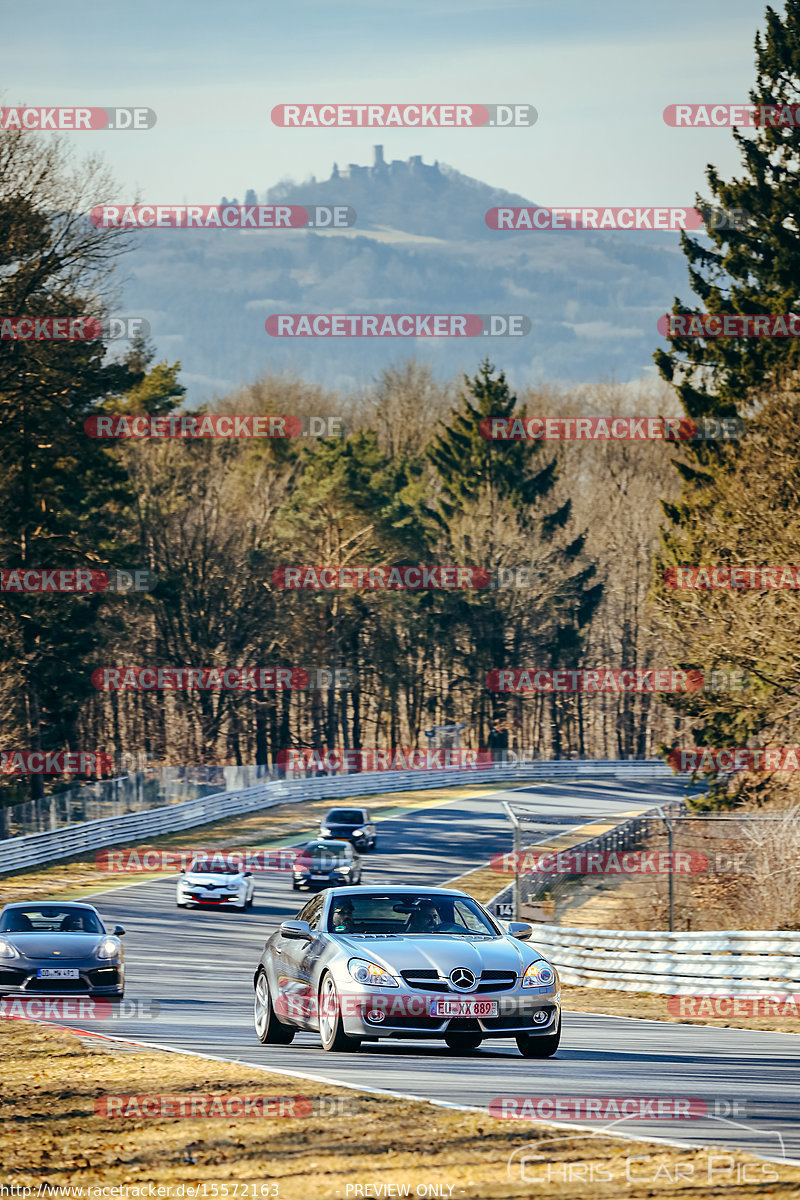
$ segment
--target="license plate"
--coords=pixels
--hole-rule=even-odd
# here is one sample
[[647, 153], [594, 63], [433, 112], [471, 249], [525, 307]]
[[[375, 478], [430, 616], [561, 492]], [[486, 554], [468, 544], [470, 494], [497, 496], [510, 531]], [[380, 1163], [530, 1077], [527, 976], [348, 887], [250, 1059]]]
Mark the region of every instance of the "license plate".
[[440, 1017], [496, 1017], [498, 1013], [498, 1006], [496, 1001], [476, 999], [447, 999], [431, 1001], [430, 1015]]
[[79, 970], [70, 968], [42, 968], [37, 970], [37, 978], [66, 979], [79, 979]]

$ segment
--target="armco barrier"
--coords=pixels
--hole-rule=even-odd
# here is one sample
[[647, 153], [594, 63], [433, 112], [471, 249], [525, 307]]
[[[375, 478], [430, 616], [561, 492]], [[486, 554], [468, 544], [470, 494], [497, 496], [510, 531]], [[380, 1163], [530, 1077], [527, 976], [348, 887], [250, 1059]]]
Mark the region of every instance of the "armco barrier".
[[323, 799], [333, 800], [392, 792], [490, 783], [587, 779], [607, 777], [636, 780], [666, 780], [674, 777], [670, 766], [661, 760], [546, 760], [521, 764], [504, 764], [478, 769], [449, 769], [425, 771], [391, 771], [275, 781], [165, 807], [68, 826], [59, 829], [0, 841], [0, 874], [77, 855], [81, 853], [211, 823], [222, 818], [290, 802]]
[[743, 995], [800, 993], [800, 932], [748, 931], [692, 932], [671, 933], [563, 927], [536, 923], [532, 942], [556, 967], [564, 983], [607, 989], [678, 995]]

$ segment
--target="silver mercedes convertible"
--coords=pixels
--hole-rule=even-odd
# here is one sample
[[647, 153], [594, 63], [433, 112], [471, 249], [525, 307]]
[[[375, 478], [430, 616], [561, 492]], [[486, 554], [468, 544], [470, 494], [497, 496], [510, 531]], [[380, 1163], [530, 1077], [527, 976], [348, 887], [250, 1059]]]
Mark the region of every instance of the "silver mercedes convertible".
[[459, 890], [392, 887], [378, 889], [348, 888], [326, 889], [308, 902], [294, 920], [284, 921], [267, 941], [254, 976], [255, 996], [254, 1014], [256, 1034], [263, 1044], [290, 1044], [298, 1030], [318, 1031], [325, 1051], [357, 1050], [362, 1042], [383, 1039], [443, 1039], [450, 1049], [463, 1052], [474, 1050], [487, 1038], [514, 1038], [524, 1057], [543, 1058], [554, 1055], [561, 1039], [560, 986], [557, 970], [528, 942], [532, 932], [530, 925], [512, 922], [507, 931], [478, 902]]

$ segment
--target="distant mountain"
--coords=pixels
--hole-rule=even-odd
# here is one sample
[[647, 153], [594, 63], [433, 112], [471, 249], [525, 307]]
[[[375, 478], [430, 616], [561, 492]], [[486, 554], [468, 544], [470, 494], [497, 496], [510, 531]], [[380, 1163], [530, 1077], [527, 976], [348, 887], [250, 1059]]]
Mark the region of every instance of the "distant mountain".
[[340, 169], [335, 163], [330, 179], [299, 184], [283, 182], [269, 189], [264, 196], [267, 203], [317, 204], [334, 203], [349, 205], [356, 210], [358, 230], [395, 229], [444, 240], [494, 236], [484, 223], [484, 214], [489, 208], [500, 205], [529, 205], [531, 201], [502, 189], [494, 188], [446, 166], [424, 164], [420, 155], [407, 160], [384, 161], [383, 146], [373, 146], [373, 163], [370, 167], [350, 164]]
[[[676, 233], [583, 231], [499, 233], [485, 227], [484, 213], [496, 205], [525, 205], [533, 202], [416, 156], [405, 162], [384, 163], [381, 148], [376, 146], [372, 166], [335, 166], [329, 179], [298, 184], [283, 181], [257, 197], [262, 203], [349, 204], [358, 214], [354, 228], [325, 232], [305, 230], [282, 231], [148, 230], [138, 235], [138, 247], [125, 259], [125, 312], [148, 318], [159, 356], [181, 360], [190, 401], [196, 402], [256, 377], [266, 370], [288, 370], [333, 386], [354, 387], [372, 379], [382, 366], [415, 355], [431, 362], [442, 376], [471, 370], [486, 353], [519, 385], [524, 382], [638, 378], [652, 371], [652, 351], [661, 341], [655, 321], [670, 308], [675, 294], [688, 294], [686, 267]], [[526, 314], [533, 324], [526, 337], [428, 338], [273, 338], [263, 328], [268, 315], [285, 312]], [[256, 203], [256, 193], [251, 188], [242, 202]]]

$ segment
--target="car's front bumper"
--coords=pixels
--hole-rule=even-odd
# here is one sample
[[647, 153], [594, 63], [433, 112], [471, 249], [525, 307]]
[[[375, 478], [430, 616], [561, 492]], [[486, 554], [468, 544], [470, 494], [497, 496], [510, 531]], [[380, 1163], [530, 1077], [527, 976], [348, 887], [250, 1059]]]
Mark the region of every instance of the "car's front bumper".
[[344, 1031], [351, 1036], [365, 1038], [383, 1038], [388, 1037], [443, 1038], [446, 1034], [459, 1032], [477, 1034], [485, 1038], [553, 1034], [558, 1026], [560, 1010], [560, 989], [516, 989], [492, 993], [482, 993], [471, 998], [497, 1003], [497, 1016], [435, 1016], [430, 1013], [431, 1001], [471, 999], [469, 994], [450, 992], [425, 993], [417, 990], [366, 988], [359, 995], [357, 986], [340, 995]]
[[201, 893], [190, 893], [178, 893], [178, 903], [183, 905], [197, 907], [220, 907], [225, 906], [244, 907], [246, 900], [246, 894], [237, 894], [225, 896], [205, 895]]
[[353, 882], [348, 878], [338, 876], [322, 880], [318, 879], [313, 879], [307, 875], [295, 875], [293, 879], [294, 884], [297, 890], [303, 890], [316, 892], [329, 888], [344, 886], [348, 886]]
[[70, 979], [41, 979], [37, 977], [38, 965], [18, 961], [0, 964], [0, 996], [79, 996], [114, 997], [124, 995], [124, 964], [105, 961], [94, 961], [90, 963], [64, 963], [65, 968], [78, 970], [78, 977]]

